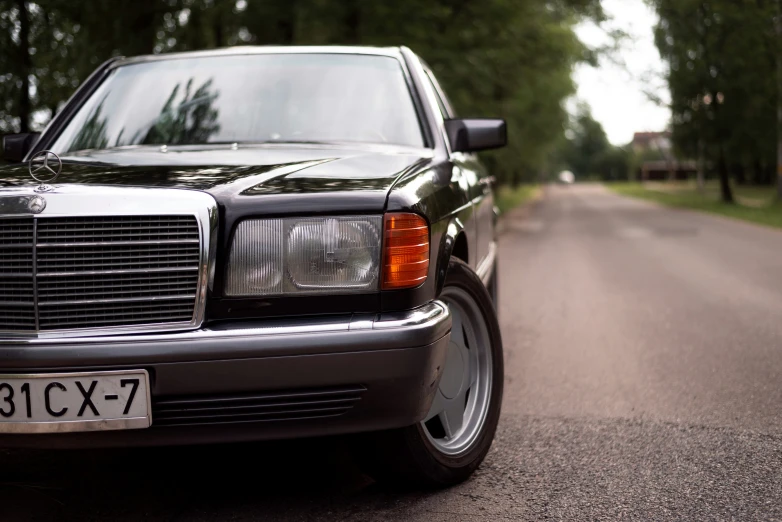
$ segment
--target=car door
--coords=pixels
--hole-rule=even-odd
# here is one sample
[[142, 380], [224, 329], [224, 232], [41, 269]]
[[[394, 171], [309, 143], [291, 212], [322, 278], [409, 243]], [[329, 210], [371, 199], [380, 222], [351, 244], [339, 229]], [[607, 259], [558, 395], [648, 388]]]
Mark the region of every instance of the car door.
[[[475, 240], [471, 242], [475, 255], [470, 257], [474, 267], [480, 276], [490, 273], [491, 266], [487, 265], [492, 262], [494, 245], [494, 212], [493, 179], [475, 153], [451, 153], [451, 158], [455, 166], [464, 180], [472, 202], [473, 212], [470, 226], [472, 227]], [[429, 68], [424, 68], [427, 76], [432, 85], [445, 120], [456, 117], [447, 97], [439, 85], [436, 78]]]

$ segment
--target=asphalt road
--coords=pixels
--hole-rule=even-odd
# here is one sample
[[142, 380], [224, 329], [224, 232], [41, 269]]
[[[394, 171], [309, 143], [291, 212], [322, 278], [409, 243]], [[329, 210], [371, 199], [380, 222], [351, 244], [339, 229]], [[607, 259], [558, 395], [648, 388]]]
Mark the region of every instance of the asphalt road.
[[471, 481], [448, 491], [432, 493], [399, 492], [377, 485], [357, 471], [342, 439], [199, 448], [67, 452], [0, 452], [0, 520], [151, 520], [155, 521], [346, 520], [464, 521], [468, 520], [782, 520], [782, 232], [695, 213], [667, 209], [613, 195], [596, 186], [552, 187], [543, 202], [507, 217], [500, 250], [501, 292], [500, 314], [506, 353], [506, 391], [498, 437], [484, 465]]

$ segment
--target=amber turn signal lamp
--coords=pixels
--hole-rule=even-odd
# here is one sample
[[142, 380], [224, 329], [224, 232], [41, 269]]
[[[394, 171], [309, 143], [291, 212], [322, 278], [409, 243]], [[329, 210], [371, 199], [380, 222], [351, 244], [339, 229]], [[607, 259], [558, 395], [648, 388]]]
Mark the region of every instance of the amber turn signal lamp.
[[429, 266], [429, 228], [425, 219], [418, 215], [410, 213], [388, 213], [384, 217], [383, 268], [382, 289], [387, 290], [410, 288], [421, 285], [426, 279]]

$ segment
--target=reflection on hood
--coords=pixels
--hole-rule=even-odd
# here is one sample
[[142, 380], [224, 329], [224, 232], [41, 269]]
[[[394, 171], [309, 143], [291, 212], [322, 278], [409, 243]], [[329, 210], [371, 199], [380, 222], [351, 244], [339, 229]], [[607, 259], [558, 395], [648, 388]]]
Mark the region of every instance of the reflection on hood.
[[[158, 147], [126, 148], [82, 152], [63, 157], [63, 169], [55, 184], [85, 184], [115, 186], [158, 187], [202, 190], [217, 194], [231, 194], [247, 196], [281, 193], [301, 193], [369, 191], [387, 191], [398, 178], [414, 166], [431, 159], [431, 150], [402, 147], [349, 147], [272, 145], [248, 147], [236, 149], [224, 148], [162, 150]], [[37, 183], [31, 178], [26, 163], [0, 168], [0, 188], [32, 186]]]

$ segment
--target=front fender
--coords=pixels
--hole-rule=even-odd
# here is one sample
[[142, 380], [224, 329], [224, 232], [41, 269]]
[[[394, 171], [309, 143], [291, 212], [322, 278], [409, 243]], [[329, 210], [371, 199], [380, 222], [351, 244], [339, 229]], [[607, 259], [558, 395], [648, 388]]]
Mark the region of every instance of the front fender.
[[462, 221], [459, 217], [455, 216], [449, 220], [444, 233], [440, 242], [439, 251], [437, 258], [437, 265], [435, 273], [435, 295], [439, 296], [443, 288], [447, 274], [450, 259], [453, 253], [457, 237], [464, 232], [465, 227]]

